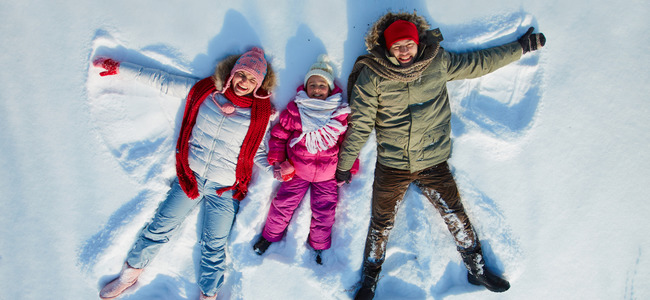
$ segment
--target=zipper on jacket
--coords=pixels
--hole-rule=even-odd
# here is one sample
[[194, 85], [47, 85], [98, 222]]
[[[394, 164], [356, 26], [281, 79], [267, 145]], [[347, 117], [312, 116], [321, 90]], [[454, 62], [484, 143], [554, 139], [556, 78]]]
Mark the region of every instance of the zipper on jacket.
[[226, 116], [221, 114], [216, 114], [222, 117], [218, 125], [218, 129], [217, 129], [213, 138], [209, 153], [207, 157], [206, 162], [202, 176], [204, 179], [207, 175], [209, 168], [211, 164], [212, 158], [215, 152], [216, 144], [218, 139], [217, 138], [222, 130], [223, 124], [225, 121]]
[[[321, 159], [321, 151], [317, 151], [316, 155], [316, 159], [315, 160], [316, 164], [320, 164], [322, 163], [320, 157]], [[311, 182], [315, 182], [314, 181], [316, 178], [316, 174], [318, 171], [318, 166], [314, 166], [314, 172], [312, 172], [312, 175]]]
[[413, 113], [411, 109], [411, 92], [411, 88], [412, 82], [408, 82], [406, 83], [407, 87], [407, 99], [408, 103], [406, 103], [408, 109], [409, 117], [410, 121], [409, 122], [408, 136], [406, 139], [407, 143], [407, 147], [404, 151], [405, 158], [407, 165], [408, 169], [410, 170], [412, 165], [410, 149], [411, 149], [411, 139], [413, 135], [412, 133], [413, 127]]

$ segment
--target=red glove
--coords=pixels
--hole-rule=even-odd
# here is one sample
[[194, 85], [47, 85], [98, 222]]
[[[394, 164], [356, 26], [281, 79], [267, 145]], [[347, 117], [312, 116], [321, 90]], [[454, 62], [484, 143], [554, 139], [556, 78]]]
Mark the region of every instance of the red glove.
[[288, 161], [284, 161], [283, 163], [274, 163], [274, 178], [275, 178], [280, 181], [288, 181], [292, 179], [295, 174], [295, 169], [292, 164]]
[[107, 71], [103, 71], [99, 73], [100, 76], [115, 75], [119, 73], [119, 68], [120, 62], [114, 60], [110, 58], [100, 57], [93, 61], [93, 65], [96, 67], [100, 67], [105, 69]]

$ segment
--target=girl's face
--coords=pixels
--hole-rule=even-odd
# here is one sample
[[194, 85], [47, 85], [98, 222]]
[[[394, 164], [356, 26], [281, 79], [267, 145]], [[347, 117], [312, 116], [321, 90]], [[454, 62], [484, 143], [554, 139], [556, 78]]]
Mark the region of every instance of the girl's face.
[[396, 57], [401, 66], [405, 67], [410, 66], [413, 62], [418, 49], [417, 45], [414, 40], [406, 39], [408, 40], [403, 40], [395, 42], [390, 48], [389, 51], [390, 55]]
[[237, 71], [233, 76], [231, 81], [233, 92], [238, 96], [246, 96], [252, 94], [255, 89], [257, 82], [255, 78], [249, 73], [245, 71]]
[[330, 95], [330, 90], [329, 85], [325, 79], [320, 76], [314, 75], [309, 77], [306, 85], [306, 89], [307, 95], [311, 98], [323, 100], [327, 99]]

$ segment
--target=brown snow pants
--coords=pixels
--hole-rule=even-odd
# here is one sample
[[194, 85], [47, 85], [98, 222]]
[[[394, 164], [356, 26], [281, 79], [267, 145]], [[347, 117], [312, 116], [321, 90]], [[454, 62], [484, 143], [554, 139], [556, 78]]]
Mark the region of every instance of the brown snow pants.
[[456, 243], [458, 251], [470, 251], [480, 246], [475, 232], [464, 210], [455, 181], [446, 161], [432, 167], [412, 173], [407, 170], [394, 169], [377, 163], [373, 187], [371, 220], [366, 242], [364, 256], [364, 275], [376, 278], [380, 271], [385, 258], [386, 245], [390, 231], [393, 227], [396, 213], [410, 184], [414, 183], [421, 191], [424, 196], [433, 204], [443, 218]]

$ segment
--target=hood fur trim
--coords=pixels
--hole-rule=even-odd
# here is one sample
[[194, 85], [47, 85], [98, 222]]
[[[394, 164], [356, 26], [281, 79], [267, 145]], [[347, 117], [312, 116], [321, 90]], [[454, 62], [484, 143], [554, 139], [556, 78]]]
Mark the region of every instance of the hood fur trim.
[[383, 48], [386, 48], [386, 44], [383, 33], [389, 25], [398, 20], [403, 20], [408, 21], [416, 25], [420, 41], [427, 41], [427, 35], [426, 33], [430, 26], [426, 20], [415, 12], [411, 13], [402, 12], [398, 13], [389, 12], [377, 20], [370, 29], [365, 38], [365, 44], [368, 51], [370, 51], [375, 47], [379, 45]]

